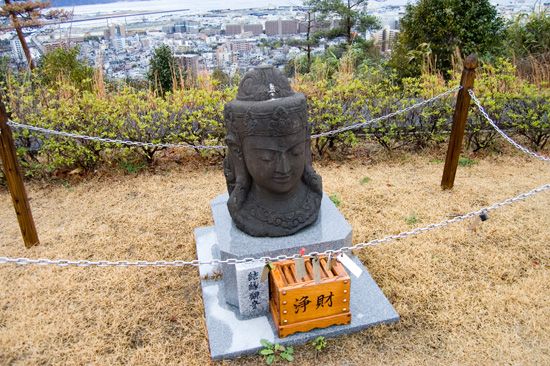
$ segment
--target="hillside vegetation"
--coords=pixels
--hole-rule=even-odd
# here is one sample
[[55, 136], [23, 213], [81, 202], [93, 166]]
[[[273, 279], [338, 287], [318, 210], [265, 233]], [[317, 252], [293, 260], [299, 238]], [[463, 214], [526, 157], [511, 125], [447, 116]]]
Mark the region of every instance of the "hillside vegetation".
[[[160, 97], [151, 89], [142, 89], [122, 84], [105, 84], [96, 74], [93, 78], [76, 82], [60, 76], [54, 81], [38, 77], [12, 77], [7, 84], [8, 109], [14, 122], [54, 130], [96, 137], [148, 143], [224, 146], [223, 105], [236, 97], [237, 86], [224, 87], [208, 75], [199, 77]], [[308, 75], [296, 74], [292, 80], [294, 90], [307, 94], [313, 135], [368, 121], [406, 108], [443, 93], [459, 85], [461, 65], [457, 65], [449, 81], [436, 73], [424, 72], [421, 76], [399, 79], [393, 73], [372, 67], [354, 68], [352, 56], [345, 56], [334, 66], [327, 61], [317, 62]], [[479, 66], [475, 84], [475, 91], [485, 109], [497, 125], [535, 150], [546, 148], [550, 132], [550, 90], [546, 82], [534, 83], [517, 76], [516, 68], [508, 61], [501, 59], [494, 64], [483, 64]], [[132, 164], [143, 167], [152, 164], [160, 147], [135, 147], [35, 132], [25, 129], [14, 129], [19, 158], [27, 177], [44, 177], [63, 170], [92, 171], [96, 168]], [[401, 149], [416, 151], [446, 143], [450, 129], [456, 93], [433, 102], [386, 119], [382, 119], [353, 130], [312, 140], [316, 157], [330, 157], [332, 153], [344, 153], [361, 141], [372, 141], [385, 150], [392, 151]], [[496, 133], [474, 105], [468, 116], [466, 146], [475, 151], [493, 148]], [[222, 149], [210, 150], [195, 148], [196, 153], [208, 160], [219, 160], [226, 151]]]

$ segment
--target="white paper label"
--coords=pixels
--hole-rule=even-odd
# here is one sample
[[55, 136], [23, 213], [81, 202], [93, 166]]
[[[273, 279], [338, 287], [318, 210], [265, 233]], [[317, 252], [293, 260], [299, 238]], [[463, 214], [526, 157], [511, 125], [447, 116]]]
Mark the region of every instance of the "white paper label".
[[363, 270], [350, 258], [344, 253], [340, 253], [342, 254], [338, 255], [337, 260], [349, 270], [354, 276], [358, 278], [362, 274]]
[[267, 280], [269, 275], [270, 267], [268, 264], [266, 264], [263, 269], [262, 274], [260, 280], [260, 282], [263, 282]]
[[476, 216], [476, 217], [469, 227], [468, 228], [469, 230], [476, 231], [477, 227], [481, 222], [482, 220], [480, 216]]
[[326, 267], [325, 268], [326, 272], [330, 272], [334, 264], [335, 258], [331, 255], [333, 254], [329, 254], [327, 258], [327, 260]]

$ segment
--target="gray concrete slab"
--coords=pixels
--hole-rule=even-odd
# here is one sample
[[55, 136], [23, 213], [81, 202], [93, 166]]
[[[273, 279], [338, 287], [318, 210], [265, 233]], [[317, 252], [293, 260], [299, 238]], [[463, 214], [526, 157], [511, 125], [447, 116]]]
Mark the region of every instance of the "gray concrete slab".
[[[194, 230], [197, 253], [199, 259], [206, 261], [220, 258], [219, 246], [217, 242], [217, 236], [213, 226], [209, 227], [201, 227]], [[201, 265], [199, 268], [199, 274], [202, 279], [215, 276], [221, 274], [221, 265]]]

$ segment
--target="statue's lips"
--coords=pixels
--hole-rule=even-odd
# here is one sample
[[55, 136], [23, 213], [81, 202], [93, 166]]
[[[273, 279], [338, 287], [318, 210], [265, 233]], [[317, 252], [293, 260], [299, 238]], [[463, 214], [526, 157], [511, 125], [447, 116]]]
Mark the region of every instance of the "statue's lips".
[[272, 178], [274, 182], [279, 183], [286, 183], [290, 181], [292, 177], [292, 175], [285, 175], [283, 176], [275, 176]]

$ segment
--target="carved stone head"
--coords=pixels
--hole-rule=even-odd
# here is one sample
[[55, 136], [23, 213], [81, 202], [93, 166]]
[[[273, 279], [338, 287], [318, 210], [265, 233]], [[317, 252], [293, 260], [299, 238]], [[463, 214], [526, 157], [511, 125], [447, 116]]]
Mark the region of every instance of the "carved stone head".
[[232, 218], [238, 228], [249, 235], [275, 237], [293, 234], [316, 221], [322, 197], [322, 187], [321, 178], [314, 170], [311, 164], [311, 127], [308, 121], [306, 97], [301, 93], [295, 93], [282, 73], [270, 66], [261, 66], [245, 74], [238, 91], [237, 99], [225, 104], [224, 119], [227, 132], [226, 142], [228, 146], [228, 154], [224, 161], [224, 171], [230, 196], [227, 205]]

